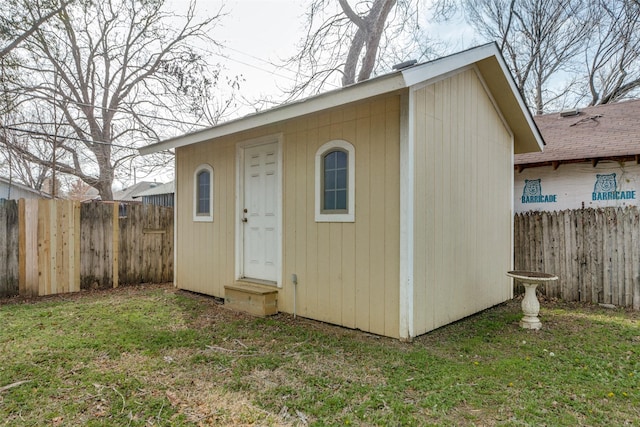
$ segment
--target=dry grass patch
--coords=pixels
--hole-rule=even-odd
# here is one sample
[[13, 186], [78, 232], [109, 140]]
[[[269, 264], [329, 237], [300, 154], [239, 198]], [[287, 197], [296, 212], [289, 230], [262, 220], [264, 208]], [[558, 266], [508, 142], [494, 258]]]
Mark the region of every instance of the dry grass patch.
[[[0, 355], [0, 426], [45, 425], [158, 425], [187, 426], [210, 425], [536, 425], [636, 425], [640, 415], [640, 335], [638, 313], [549, 301], [543, 303], [541, 332], [519, 329], [520, 301], [513, 301], [420, 337], [410, 344], [282, 314], [261, 319], [229, 311], [216, 299], [179, 291], [167, 285], [149, 285], [27, 301], [16, 299], [1, 302], [0, 311]], [[5, 390], [1, 387], [22, 381], [28, 381]]]

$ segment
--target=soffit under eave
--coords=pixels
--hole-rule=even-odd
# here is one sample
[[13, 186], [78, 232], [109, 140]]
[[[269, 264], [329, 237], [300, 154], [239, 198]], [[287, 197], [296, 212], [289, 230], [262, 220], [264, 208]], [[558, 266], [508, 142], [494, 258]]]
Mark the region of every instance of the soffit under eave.
[[139, 152], [144, 155], [164, 150], [173, 149], [208, 141], [212, 141], [218, 138], [281, 123], [290, 120], [344, 106], [380, 96], [389, 96], [407, 89], [401, 73], [397, 72], [388, 75], [382, 76], [344, 88], [339, 89], [310, 98], [284, 105], [236, 119], [210, 128], [166, 140], [140, 148]]
[[476, 64], [490, 92], [514, 135], [514, 153], [517, 154], [542, 151], [544, 144], [543, 139], [524, 102], [518, 93], [513, 93], [517, 90], [515, 86], [505, 74], [509, 70], [503, 70], [496, 57], [490, 57], [477, 62]]

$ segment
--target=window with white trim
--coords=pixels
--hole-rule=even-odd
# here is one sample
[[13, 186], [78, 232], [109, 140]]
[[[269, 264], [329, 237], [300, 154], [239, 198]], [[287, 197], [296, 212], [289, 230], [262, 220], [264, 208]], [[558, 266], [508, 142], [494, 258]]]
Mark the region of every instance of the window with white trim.
[[333, 140], [322, 145], [316, 153], [315, 160], [315, 221], [320, 222], [354, 222], [355, 218], [355, 150], [352, 144], [343, 140]]
[[194, 173], [194, 209], [193, 220], [196, 221], [207, 222], [213, 221], [213, 169], [210, 165], [204, 164], [197, 167]]

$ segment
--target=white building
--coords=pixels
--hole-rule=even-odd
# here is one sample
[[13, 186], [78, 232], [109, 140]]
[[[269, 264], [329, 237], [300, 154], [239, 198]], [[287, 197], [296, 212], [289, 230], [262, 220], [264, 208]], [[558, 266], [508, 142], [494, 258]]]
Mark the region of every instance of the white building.
[[22, 198], [26, 199], [37, 198], [49, 198], [50, 196], [46, 193], [33, 189], [25, 185], [3, 177], [0, 177], [0, 200], [17, 200]]
[[524, 153], [515, 155], [514, 195], [515, 199], [514, 208], [516, 213], [531, 211], [557, 211], [569, 209], [638, 206], [640, 197], [640, 100], [635, 100], [534, 117], [546, 144], [543, 152]]

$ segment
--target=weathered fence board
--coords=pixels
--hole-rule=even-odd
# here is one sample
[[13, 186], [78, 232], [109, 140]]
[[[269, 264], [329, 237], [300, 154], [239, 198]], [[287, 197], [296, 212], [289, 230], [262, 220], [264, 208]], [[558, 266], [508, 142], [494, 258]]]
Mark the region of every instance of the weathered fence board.
[[159, 282], [171, 281], [173, 276], [173, 208], [151, 205], [136, 205], [130, 206], [126, 218], [120, 218], [119, 228], [120, 232], [119, 274], [121, 282], [126, 283]]
[[173, 279], [173, 209], [159, 206], [127, 205], [123, 211], [128, 213], [126, 217], [119, 217], [119, 203], [96, 203], [80, 204], [69, 201], [32, 199], [16, 201], [0, 201], [0, 298], [20, 294], [26, 296], [45, 295], [78, 291], [82, 288], [111, 288], [123, 283], [165, 282]]
[[115, 287], [122, 283], [166, 282], [172, 280], [173, 274], [173, 209], [159, 206], [145, 205], [126, 205], [126, 216], [119, 217], [117, 204], [99, 203], [91, 203], [82, 205], [82, 256], [82, 288], [106, 288]]
[[0, 297], [5, 297], [15, 295], [19, 292], [18, 245], [19, 230], [18, 219], [18, 206], [17, 202], [10, 200], [0, 200]]
[[559, 279], [557, 283], [541, 289], [547, 296], [561, 298], [566, 300], [613, 304], [640, 309], [640, 211], [636, 206], [626, 208], [588, 209], [557, 212], [533, 212], [516, 215], [514, 223], [515, 229], [514, 265], [516, 269], [550, 272], [558, 275]]
[[[81, 204], [81, 231], [80, 235], [81, 265], [81, 289], [100, 288], [109, 288], [114, 287], [114, 250], [113, 241], [114, 221], [118, 221], [117, 204], [94, 202]], [[116, 211], [114, 216], [114, 208]]]

